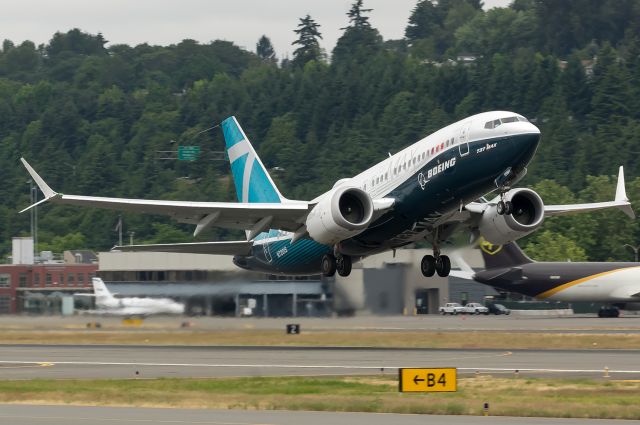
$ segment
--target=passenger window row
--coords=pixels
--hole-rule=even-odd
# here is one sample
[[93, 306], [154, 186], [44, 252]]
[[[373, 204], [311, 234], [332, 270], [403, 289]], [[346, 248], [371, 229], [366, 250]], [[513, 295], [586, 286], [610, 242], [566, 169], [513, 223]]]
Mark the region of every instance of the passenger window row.
[[[427, 151], [401, 164], [393, 169], [393, 176], [395, 176], [413, 165], [414, 166], [421, 161], [425, 161], [429, 157], [440, 151], [445, 149], [445, 147], [453, 146], [455, 142], [455, 138], [450, 138], [436, 146], [432, 147], [430, 151], [427, 148]], [[388, 173], [375, 178], [372, 178], [371, 182], [371, 186], [375, 187], [376, 184], [380, 184], [389, 179]], [[363, 187], [364, 190], [366, 190], [366, 183]]]

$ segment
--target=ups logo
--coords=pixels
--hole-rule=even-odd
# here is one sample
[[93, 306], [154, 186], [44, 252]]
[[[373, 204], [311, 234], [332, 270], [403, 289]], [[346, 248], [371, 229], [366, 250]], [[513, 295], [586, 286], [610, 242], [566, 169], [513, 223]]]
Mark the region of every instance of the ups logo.
[[479, 245], [481, 250], [489, 255], [494, 255], [501, 251], [502, 247], [502, 245], [495, 245], [487, 241], [483, 238], [481, 238]]

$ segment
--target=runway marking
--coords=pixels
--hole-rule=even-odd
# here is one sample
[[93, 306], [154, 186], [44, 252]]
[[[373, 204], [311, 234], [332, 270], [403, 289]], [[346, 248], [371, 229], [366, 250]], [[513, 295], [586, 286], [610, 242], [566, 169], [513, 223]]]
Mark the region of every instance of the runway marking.
[[[285, 364], [241, 364], [171, 363], [122, 362], [67, 361], [52, 362], [20, 361], [15, 361], [3, 360], [0, 364], [8, 364], [41, 365], [45, 364], [50, 366], [61, 365], [90, 366], [136, 366], [159, 367], [182, 367], [205, 368], [263, 368], [286, 369], [338, 369], [369, 370], [396, 369], [412, 367], [416, 365], [379, 365], [373, 366], [351, 365], [307, 365]], [[524, 368], [516, 367], [506, 368], [484, 367], [456, 367], [461, 371], [507, 372], [513, 372], [517, 370], [521, 372], [571, 373], [602, 373], [605, 368], [595, 369], [563, 369], [541, 368]], [[609, 369], [609, 373], [632, 374], [640, 374], [640, 370], [621, 370]]]
[[[9, 365], [4, 366], [0, 366], [1, 369], [10, 369], [29, 368], [50, 367], [54, 365], [55, 364], [46, 362], [45, 363], [39, 362], [35, 362], [24, 364], [26, 363], [20, 362], [12, 362], [8, 361], [6, 362], [0, 362], [1, 363], [6, 364], [8, 363]], [[11, 366], [10, 364], [18, 364], [20, 365], [15, 366]]]
[[513, 355], [513, 353], [508, 351], [503, 353], [498, 354], [492, 353], [481, 355], [459, 356], [461, 357], [447, 357], [447, 361], [452, 360], [466, 360], [471, 359], [486, 358], [501, 357], [505, 357]]
[[49, 421], [53, 419], [60, 420], [85, 421], [90, 422], [120, 422], [151, 423], [182, 424], [225, 425], [273, 425], [275, 424], [248, 422], [228, 422], [206, 421], [193, 421], [171, 420], [145, 419], [115, 418], [78, 417], [74, 416], [29, 416], [7, 415], [0, 415], [0, 419], [23, 419], [42, 420]]

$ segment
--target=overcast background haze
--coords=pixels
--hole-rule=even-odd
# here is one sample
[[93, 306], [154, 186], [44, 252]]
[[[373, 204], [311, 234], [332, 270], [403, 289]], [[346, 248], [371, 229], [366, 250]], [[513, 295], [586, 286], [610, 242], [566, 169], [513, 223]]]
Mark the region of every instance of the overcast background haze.
[[[3, 5], [0, 21], [0, 39], [9, 39], [18, 44], [25, 40], [31, 40], [37, 45], [48, 42], [56, 31], [65, 32], [75, 27], [93, 34], [101, 32], [109, 44], [122, 44], [135, 45], [143, 43], [162, 45], [174, 44], [188, 38], [204, 43], [217, 39], [231, 41], [247, 50], [254, 51], [258, 38], [264, 34], [270, 38], [279, 58], [291, 57], [294, 48], [291, 44], [297, 36], [293, 31], [297, 26], [300, 18], [308, 14], [319, 24], [322, 36], [321, 45], [329, 54], [342, 33], [340, 29], [348, 24], [346, 13], [354, 0], [271, 0], [235, 0], [231, 1], [199, 0], [170, 1], [164, 0], [112, 0], [101, 2], [82, 0], [22, 0]], [[369, 15], [372, 26], [378, 29], [385, 40], [402, 38], [411, 12], [418, 0], [364, 0], [364, 7], [373, 9]], [[508, 6], [511, 0], [484, 0], [485, 8]]]

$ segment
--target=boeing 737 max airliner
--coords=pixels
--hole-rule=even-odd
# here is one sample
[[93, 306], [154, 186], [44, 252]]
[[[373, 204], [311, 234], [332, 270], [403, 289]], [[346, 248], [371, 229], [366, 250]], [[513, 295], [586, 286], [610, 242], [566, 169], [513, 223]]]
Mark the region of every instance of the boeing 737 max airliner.
[[[506, 244], [529, 234], [541, 226], [546, 216], [617, 207], [630, 216], [634, 215], [625, 193], [622, 167], [614, 201], [571, 205], [545, 205], [539, 195], [531, 189], [512, 187], [524, 175], [540, 141], [540, 130], [524, 117], [514, 112], [494, 111], [475, 115], [445, 127], [385, 159], [354, 177], [339, 179], [330, 190], [310, 201], [288, 200], [280, 193], [234, 116], [221, 123], [239, 203], [196, 202], [114, 198], [60, 194], [52, 190], [26, 161], [22, 162], [45, 196], [44, 200], [56, 203], [167, 215], [181, 222], [195, 224], [195, 236], [209, 226], [246, 230], [246, 240], [174, 244], [139, 245], [116, 247], [121, 250], [227, 254], [234, 255], [234, 263], [240, 267], [275, 274], [300, 274], [349, 275], [353, 261], [366, 256], [401, 247], [425, 239], [433, 246], [433, 254], [422, 258], [421, 267], [424, 276], [448, 276], [450, 269], [450, 258], [440, 254], [440, 245], [456, 228], [464, 226], [472, 233], [496, 244]], [[478, 201], [484, 194], [498, 192], [492, 201]]]

